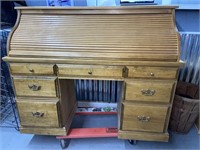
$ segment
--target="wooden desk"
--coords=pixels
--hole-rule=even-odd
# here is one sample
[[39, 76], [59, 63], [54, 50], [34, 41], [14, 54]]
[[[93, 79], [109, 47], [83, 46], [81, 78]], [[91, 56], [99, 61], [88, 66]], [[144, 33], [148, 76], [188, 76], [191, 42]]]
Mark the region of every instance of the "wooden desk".
[[109, 80], [117, 80], [122, 81], [121, 99], [118, 103], [118, 138], [125, 139], [129, 139], [155, 141], [168, 141], [169, 136], [167, 131], [179, 66], [179, 36], [176, 30], [174, 19], [174, 11], [175, 7], [169, 6], [136, 6], [132, 7], [76, 7], [71, 8], [41, 7], [18, 7], [18, 17], [16, 25], [10, 35], [8, 42], [8, 56], [3, 59], [9, 63], [16, 95], [17, 104], [21, 125], [20, 132], [27, 133], [49, 135], [66, 135], [75, 112], [76, 106], [75, 88], [74, 79]]

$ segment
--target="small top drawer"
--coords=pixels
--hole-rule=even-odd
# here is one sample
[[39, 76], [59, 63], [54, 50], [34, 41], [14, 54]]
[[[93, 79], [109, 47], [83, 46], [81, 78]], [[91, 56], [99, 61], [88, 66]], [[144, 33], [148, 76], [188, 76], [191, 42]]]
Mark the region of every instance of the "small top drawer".
[[20, 74], [35, 75], [53, 75], [54, 73], [53, 64], [42, 64], [26, 63], [10, 63], [10, 69], [12, 74]]
[[57, 83], [56, 82], [56, 78], [52, 77], [14, 77], [13, 79], [15, 90], [17, 96], [29, 96], [46, 97], [57, 97], [57, 91], [56, 87]]
[[125, 100], [132, 101], [137, 101], [156, 102], [163, 102], [167, 103], [170, 102], [171, 95], [173, 90], [174, 82], [175, 81], [167, 81], [153, 80], [155, 81], [149, 80], [137, 80], [133, 81], [126, 81], [126, 85]]
[[58, 64], [58, 75], [61, 76], [74, 76], [91, 77], [114, 77], [112, 78], [119, 77], [123, 77], [125, 72], [124, 67], [116, 66], [107, 66], [89, 65], [68, 65]]
[[177, 68], [169, 67], [150, 67], [134, 66], [130, 66], [126, 68], [128, 68], [128, 77], [131, 78], [158, 78], [175, 79], [177, 76], [177, 70], [178, 70]]

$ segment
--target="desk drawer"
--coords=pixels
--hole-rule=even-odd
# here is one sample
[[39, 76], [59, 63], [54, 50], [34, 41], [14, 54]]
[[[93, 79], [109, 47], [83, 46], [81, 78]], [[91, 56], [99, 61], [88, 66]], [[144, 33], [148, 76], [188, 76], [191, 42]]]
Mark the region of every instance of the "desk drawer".
[[19, 114], [20, 120], [22, 126], [30, 126], [47, 127], [59, 127], [58, 110], [58, 106], [59, 102], [57, 101], [31, 101], [17, 100], [17, 106]]
[[64, 65], [58, 64], [58, 75], [63, 76], [63, 75], [70, 76], [76, 76], [93, 77], [123, 77], [125, 72], [124, 67], [112, 66], [104, 66], [86, 65]]
[[139, 66], [135, 66], [133, 67], [127, 67], [128, 69], [128, 77], [131, 78], [160, 78], [171, 79], [175, 79], [177, 76], [177, 68], [167, 67], [145, 67]]
[[41, 97], [39, 96], [46, 97], [55, 97], [57, 96], [56, 87], [56, 78], [50, 77], [52, 78], [44, 77], [45, 78], [39, 77], [14, 77], [14, 84], [17, 97], [18, 96], [36, 96]]
[[156, 81], [148, 80], [144, 80], [142, 81], [126, 81], [126, 85], [125, 100], [132, 101], [141, 101], [158, 102], [163, 102], [167, 103], [170, 102], [171, 96], [173, 89], [174, 81], [162, 81], [154, 80]]
[[10, 63], [10, 69], [12, 74], [20, 74], [35, 75], [53, 75], [54, 73], [53, 64], [42, 64], [26, 63]]
[[141, 105], [125, 104], [124, 104], [122, 108], [123, 113], [122, 120], [122, 130], [131, 130], [140, 131], [159, 132], [163, 132], [164, 130], [165, 124], [165, 120], [167, 115], [168, 109], [168, 107], [164, 106]]

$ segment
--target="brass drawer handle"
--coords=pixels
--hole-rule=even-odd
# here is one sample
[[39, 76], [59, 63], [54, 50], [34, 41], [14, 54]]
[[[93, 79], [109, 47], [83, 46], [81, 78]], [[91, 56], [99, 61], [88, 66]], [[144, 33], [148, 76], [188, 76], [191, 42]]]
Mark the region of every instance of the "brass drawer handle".
[[39, 86], [32, 84], [34, 85], [28, 85], [29, 89], [31, 89], [33, 91], [39, 91], [41, 88], [41, 86]]
[[156, 91], [155, 90], [145, 89], [147, 90], [142, 89], [141, 91], [142, 95], [149, 96], [153, 96], [154, 95]]
[[91, 75], [92, 75], [92, 71], [89, 71], [88, 74]]
[[34, 73], [34, 69], [30, 69], [28, 70], [32, 73]]
[[33, 117], [35, 117], [40, 118], [44, 116], [44, 113], [40, 112], [32, 112]]
[[151, 118], [148, 116], [137, 116], [137, 119], [142, 122], [149, 122]]

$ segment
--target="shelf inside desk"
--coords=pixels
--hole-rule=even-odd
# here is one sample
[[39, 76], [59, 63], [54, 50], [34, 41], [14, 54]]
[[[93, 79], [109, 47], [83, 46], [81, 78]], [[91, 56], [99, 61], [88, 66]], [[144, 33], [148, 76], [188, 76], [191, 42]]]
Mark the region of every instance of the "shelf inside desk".
[[118, 134], [117, 129], [118, 128], [73, 128], [75, 129], [70, 129], [68, 133], [68, 135], [64, 136], [58, 136], [55, 138], [59, 139], [63, 139], [80, 138], [95, 138], [100, 137], [98, 138], [103, 137], [117, 137]]

